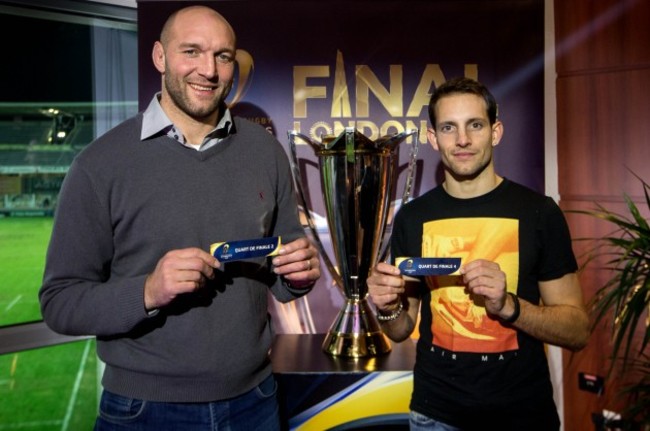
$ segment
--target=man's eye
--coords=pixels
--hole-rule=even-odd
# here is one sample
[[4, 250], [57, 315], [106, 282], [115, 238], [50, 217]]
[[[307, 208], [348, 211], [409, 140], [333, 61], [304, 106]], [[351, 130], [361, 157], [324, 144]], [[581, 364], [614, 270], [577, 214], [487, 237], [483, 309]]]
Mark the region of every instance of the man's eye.
[[198, 52], [194, 49], [188, 49], [184, 51], [184, 54], [188, 56], [195, 56], [197, 53]]
[[452, 126], [448, 125], [443, 125], [440, 130], [444, 133], [450, 133], [454, 130]]
[[234, 60], [234, 58], [229, 54], [219, 54], [217, 57], [217, 61], [222, 64], [229, 64], [233, 62]]
[[478, 130], [482, 129], [483, 125], [481, 122], [475, 122], [471, 124], [471, 128], [474, 130]]

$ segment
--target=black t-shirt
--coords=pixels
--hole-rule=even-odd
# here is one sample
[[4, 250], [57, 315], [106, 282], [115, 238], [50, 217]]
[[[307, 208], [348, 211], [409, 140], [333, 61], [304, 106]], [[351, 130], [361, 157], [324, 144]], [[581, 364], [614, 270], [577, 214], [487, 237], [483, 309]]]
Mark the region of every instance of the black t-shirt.
[[[421, 284], [422, 303], [411, 409], [443, 422], [466, 429], [500, 429], [553, 430], [560, 426], [554, 402], [544, 344], [488, 315], [478, 299], [469, 297], [456, 274], [447, 276], [424, 277]], [[498, 262], [507, 276], [507, 290], [536, 305], [540, 300], [538, 282], [556, 279], [577, 270], [568, 227], [561, 210], [552, 199], [506, 179], [487, 195], [469, 199], [454, 199], [439, 186], [402, 207], [396, 216], [391, 243], [393, 257], [460, 257], [463, 264], [476, 259], [486, 259]]]

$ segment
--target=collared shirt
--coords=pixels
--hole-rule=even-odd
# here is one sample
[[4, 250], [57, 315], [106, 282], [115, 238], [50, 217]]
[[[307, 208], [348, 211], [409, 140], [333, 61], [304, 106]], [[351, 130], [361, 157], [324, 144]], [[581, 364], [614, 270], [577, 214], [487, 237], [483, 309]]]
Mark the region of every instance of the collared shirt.
[[219, 143], [232, 132], [233, 123], [231, 113], [229, 109], [225, 108], [223, 115], [216, 127], [204, 137], [203, 141], [198, 147], [187, 143], [181, 130], [173, 124], [161, 107], [159, 100], [161, 93], [159, 92], [155, 94], [143, 115], [143, 124], [141, 134], [141, 140], [145, 140], [154, 136], [164, 134], [177, 141], [184, 146], [195, 149], [199, 151], [204, 151]]

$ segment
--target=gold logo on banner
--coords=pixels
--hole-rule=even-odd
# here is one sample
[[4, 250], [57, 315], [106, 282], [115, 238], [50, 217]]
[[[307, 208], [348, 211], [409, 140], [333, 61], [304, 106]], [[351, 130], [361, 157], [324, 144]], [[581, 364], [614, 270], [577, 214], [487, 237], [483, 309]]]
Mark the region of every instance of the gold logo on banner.
[[240, 101], [250, 86], [250, 80], [251, 74], [254, 68], [254, 64], [253, 57], [246, 50], [237, 49], [235, 60], [238, 66], [237, 83], [234, 96], [228, 103], [229, 107], [232, 107]]
[[[432, 89], [445, 82], [446, 78], [439, 64], [426, 64], [414, 93], [405, 97], [403, 84], [404, 80], [403, 65], [388, 65], [389, 78], [387, 86], [383, 84], [372, 69], [367, 65], [355, 65], [354, 81], [348, 80], [342, 51], [337, 51], [333, 75], [330, 65], [294, 65], [293, 70], [293, 129], [306, 134], [314, 140], [319, 140], [322, 135], [333, 135], [337, 136], [350, 126], [372, 140], [393, 133], [401, 133], [410, 129], [426, 130], [428, 126], [428, 116], [426, 110]], [[254, 60], [250, 53], [239, 48], [236, 53], [236, 60], [238, 68], [233, 97], [227, 104], [232, 108], [243, 99], [250, 86], [254, 69]], [[308, 101], [330, 99], [330, 113], [331, 121], [321, 120], [309, 124], [303, 124], [303, 119], [308, 119]], [[371, 93], [391, 118], [381, 123], [370, 120], [371, 112], [370, 98]], [[464, 75], [478, 80], [478, 65], [467, 63], [464, 67]], [[426, 133], [419, 134], [420, 143], [426, 143]], [[320, 79], [324, 84], [319, 85], [312, 84]], [[353, 102], [350, 93], [351, 89], [355, 92]], [[349, 82], [354, 82], [354, 89], [349, 88]], [[271, 118], [263, 120], [271, 123]]]
[[[294, 129], [300, 132], [303, 127], [301, 120], [307, 118], [308, 101], [315, 99], [327, 99], [329, 94], [331, 98], [330, 112], [333, 122], [318, 121], [305, 128], [310, 137], [317, 139], [322, 135], [338, 135], [347, 127], [354, 127], [369, 138], [374, 139], [392, 133], [400, 133], [408, 129], [426, 130], [427, 126], [426, 108], [431, 95], [431, 89], [445, 82], [445, 76], [438, 64], [427, 64], [414, 93], [411, 97], [405, 112], [405, 97], [403, 91], [403, 65], [390, 65], [388, 87], [382, 84], [370, 67], [366, 65], [355, 65], [354, 112], [350, 94], [342, 51], [337, 51], [336, 62], [331, 86], [310, 84], [316, 79], [332, 77], [330, 65], [293, 66], [293, 103]], [[380, 124], [365, 119], [370, 117], [370, 96], [371, 92], [384, 109], [393, 119]], [[464, 73], [466, 77], [478, 79], [478, 68], [476, 64], [465, 64]], [[421, 134], [420, 139], [426, 141], [426, 134]], [[350, 119], [346, 122], [341, 120]]]

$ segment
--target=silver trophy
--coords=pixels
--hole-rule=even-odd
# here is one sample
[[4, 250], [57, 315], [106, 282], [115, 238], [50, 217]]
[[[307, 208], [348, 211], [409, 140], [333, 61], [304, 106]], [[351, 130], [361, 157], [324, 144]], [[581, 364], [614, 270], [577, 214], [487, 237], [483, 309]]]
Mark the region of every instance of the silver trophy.
[[[373, 141], [353, 128], [347, 128], [337, 136], [324, 136], [321, 143], [315, 142], [308, 137], [296, 131], [288, 131], [292, 167], [298, 194], [310, 229], [323, 260], [345, 299], [345, 304], [334, 321], [323, 343], [323, 350], [330, 355], [356, 358], [370, 356], [377, 356], [390, 352], [392, 346], [382, 331], [373, 311], [367, 301], [368, 291], [366, 280], [372, 267], [385, 258], [388, 250], [387, 220], [396, 181], [399, 155], [398, 146], [410, 136], [415, 136], [406, 172], [406, 181], [401, 203], [406, 203], [411, 194], [418, 146], [417, 129], [385, 136]], [[310, 210], [306, 200], [296, 149], [296, 137], [312, 147], [319, 160], [321, 183], [330, 235], [337, 266], [330, 259], [319, 236]]]

